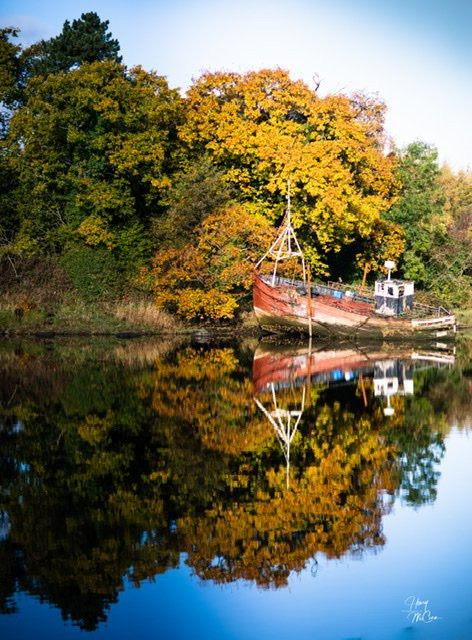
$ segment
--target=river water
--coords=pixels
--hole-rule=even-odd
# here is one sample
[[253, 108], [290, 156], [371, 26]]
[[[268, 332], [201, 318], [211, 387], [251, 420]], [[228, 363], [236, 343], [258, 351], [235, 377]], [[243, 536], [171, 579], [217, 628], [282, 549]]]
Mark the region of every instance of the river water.
[[94, 638], [281, 640], [425, 639], [472, 639], [472, 402], [472, 343], [461, 339], [457, 345], [363, 345], [322, 343], [131, 341], [16, 342], [0, 344], [0, 639]]

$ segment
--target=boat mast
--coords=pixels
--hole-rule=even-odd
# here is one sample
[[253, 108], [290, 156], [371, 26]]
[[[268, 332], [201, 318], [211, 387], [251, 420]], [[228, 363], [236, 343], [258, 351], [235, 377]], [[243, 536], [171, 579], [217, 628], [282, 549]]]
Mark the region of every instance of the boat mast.
[[266, 257], [274, 258], [275, 263], [272, 278], [272, 286], [275, 285], [278, 265], [279, 261], [295, 257], [301, 258], [303, 277], [303, 282], [306, 283], [306, 272], [305, 261], [303, 253], [292, 226], [291, 219], [290, 181], [288, 181], [287, 190], [287, 205], [285, 217], [277, 237], [266, 253], [259, 261], [256, 265], [256, 270]]

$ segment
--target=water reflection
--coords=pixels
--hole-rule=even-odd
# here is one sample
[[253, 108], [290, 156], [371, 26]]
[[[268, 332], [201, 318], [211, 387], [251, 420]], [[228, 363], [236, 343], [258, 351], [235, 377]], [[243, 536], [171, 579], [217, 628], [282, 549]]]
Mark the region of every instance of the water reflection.
[[274, 383], [270, 383], [270, 388], [273, 405], [272, 410], [266, 409], [260, 400], [256, 397], [254, 398], [257, 406], [268, 419], [274, 430], [280, 443], [285, 458], [286, 468], [286, 485], [289, 489], [290, 467], [290, 446], [293, 438], [296, 433], [305, 408], [305, 386], [302, 390], [302, 395], [299, 408], [287, 408], [283, 409], [278, 406], [277, 395]]
[[[338, 386], [358, 380], [364, 406], [368, 405], [365, 377], [373, 380], [373, 397], [386, 399], [386, 405], [383, 409], [384, 416], [393, 417], [396, 409], [391, 404], [393, 397], [414, 394], [413, 371], [421, 368], [451, 366], [455, 363], [455, 348], [440, 344], [428, 349], [418, 350], [402, 345], [383, 346], [381, 351], [377, 345], [360, 349], [349, 344], [339, 345], [334, 349], [327, 347], [316, 349], [310, 339], [307, 343], [282, 346], [269, 342], [258, 347], [255, 353], [253, 365], [253, 377], [256, 394], [254, 398], [255, 403], [271, 424], [280, 443], [286, 461], [286, 487], [290, 485], [290, 447], [305, 409], [310, 405], [312, 385]], [[264, 406], [261, 398], [268, 395], [268, 407]]]
[[319, 554], [333, 558], [379, 550], [385, 543], [381, 522], [396, 498], [418, 506], [434, 500], [451, 401], [457, 415], [467, 415], [470, 359], [455, 367], [448, 353], [439, 352], [424, 358], [412, 351], [360, 350], [353, 348], [261, 347], [255, 352], [232, 345], [217, 347], [160, 344], [129, 349], [91, 353], [86, 348], [22, 346], [1, 355], [0, 420], [0, 612], [17, 612], [16, 592], [26, 592], [59, 608], [64, 619], [91, 631], [101, 624], [128, 579], [137, 585], [185, 562], [200, 579], [221, 583], [246, 580], [268, 589], [285, 586], [291, 573], [315, 564]]

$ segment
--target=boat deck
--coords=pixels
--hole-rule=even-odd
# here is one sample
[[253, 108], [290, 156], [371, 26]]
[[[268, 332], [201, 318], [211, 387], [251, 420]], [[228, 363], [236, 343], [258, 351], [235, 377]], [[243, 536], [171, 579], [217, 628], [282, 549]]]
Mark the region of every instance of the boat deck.
[[[339, 283], [329, 282], [327, 284], [311, 283], [311, 298], [340, 309], [349, 310], [350, 312], [365, 315], [376, 315], [374, 294], [367, 289], [357, 286], [343, 285]], [[450, 315], [450, 311], [441, 306], [435, 307], [414, 302], [412, 309], [398, 316], [400, 318], [420, 319], [435, 316], [439, 317]], [[308, 287], [303, 281], [276, 276], [274, 280], [271, 275], [259, 274], [262, 281], [269, 285], [295, 290], [300, 297], [308, 297]]]

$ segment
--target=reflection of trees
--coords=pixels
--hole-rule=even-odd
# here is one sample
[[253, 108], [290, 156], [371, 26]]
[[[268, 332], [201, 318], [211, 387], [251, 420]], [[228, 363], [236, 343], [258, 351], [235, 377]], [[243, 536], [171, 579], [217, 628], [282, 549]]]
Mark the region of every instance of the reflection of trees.
[[[383, 445], [378, 433], [358, 433], [353, 419], [352, 423], [341, 428], [340, 440], [330, 443], [322, 436], [312, 435], [301, 456], [292, 465], [292, 476], [289, 489], [286, 488], [284, 461], [280, 456], [273, 456], [272, 467], [268, 459], [263, 475], [259, 476], [257, 489], [229, 505], [216, 504], [199, 517], [180, 519], [177, 524], [190, 552], [187, 561], [202, 578], [225, 582], [241, 578], [254, 581], [261, 586], [279, 586], [285, 584], [290, 573], [304, 568], [308, 559], [321, 552], [330, 557], [339, 557], [349, 551], [353, 552], [383, 544], [380, 519], [385, 512], [381, 494], [382, 490], [392, 491], [391, 450]], [[343, 448], [339, 441], [345, 438], [350, 441], [350, 451]], [[305, 466], [300, 466], [300, 460], [311, 461]], [[241, 482], [245, 483], [245, 474], [241, 473]]]
[[[179, 538], [189, 553], [187, 561], [201, 577], [225, 582], [244, 577], [265, 586], [285, 584], [290, 571], [302, 569], [308, 559], [320, 551], [333, 556], [383, 543], [380, 522], [384, 509], [380, 496], [382, 489], [392, 491], [392, 449], [382, 444], [378, 431], [373, 430], [367, 412], [360, 418], [354, 411], [342, 410], [339, 402], [331, 408], [326, 402], [314, 407], [307, 414], [315, 424], [305, 421], [304, 436], [299, 436], [289, 491], [285, 483], [285, 460], [270, 425], [262, 414], [253, 415], [255, 407], [251, 400], [251, 388], [242, 383], [234, 353], [229, 350], [215, 350], [207, 355], [188, 349], [178, 354], [176, 361], [161, 365], [154, 376], [153, 405], [161, 416], [183, 419], [192, 426], [201, 442], [220, 453], [237, 453], [240, 458], [228, 457], [220, 491], [200, 503], [199, 508], [176, 519]], [[178, 402], [173, 401], [174, 389], [169, 383], [177, 388]], [[178, 487], [186, 486], [183, 478]]]
[[[224, 582], [245, 578], [265, 587], [285, 585], [290, 572], [300, 570], [320, 551], [330, 558], [377, 548], [384, 543], [381, 520], [387, 508], [385, 494], [393, 494], [400, 483], [414, 502], [416, 488], [421, 496], [433, 495], [429, 487], [435, 482], [425, 461], [436, 451], [423, 406], [406, 410], [400, 398], [394, 420], [386, 419], [378, 402], [365, 407], [362, 393], [354, 386], [344, 386], [341, 394], [329, 388], [312, 387], [307, 408], [292, 443], [290, 485], [287, 490], [284, 454], [269, 423], [253, 402], [251, 381], [234, 350], [185, 348], [168, 355], [158, 354], [152, 366], [127, 368], [122, 358], [118, 366], [95, 361], [70, 367], [50, 354], [19, 355], [25, 374], [22, 378], [14, 361], [3, 370], [0, 421], [0, 508], [4, 524], [0, 538], [0, 611], [13, 611], [15, 586], [61, 608], [63, 616], [86, 629], [96, 628], [122, 588], [125, 575], [136, 584], [178, 565], [181, 552], [199, 577]], [[420, 475], [407, 490], [406, 478]], [[372, 391], [366, 380], [367, 396], [372, 399]], [[53, 395], [44, 393], [52, 386]]]
[[409, 398], [402, 398], [404, 416], [402, 422], [389, 432], [389, 439], [395, 443], [397, 450], [397, 465], [399, 480], [398, 495], [408, 504], [417, 506], [433, 502], [436, 498], [436, 488], [440, 473], [436, 468], [445, 452], [444, 437], [440, 432], [432, 428], [435, 424], [435, 419], [441, 420], [441, 416], [436, 418], [429, 400], [424, 396]]
[[399, 472], [399, 496], [408, 504], [417, 506], [434, 502], [437, 494], [437, 484], [440, 474], [438, 467], [445, 451], [444, 439], [453, 424], [460, 425], [470, 424], [471, 417], [469, 380], [467, 375], [470, 368], [470, 357], [460, 359], [458, 365], [452, 370], [432, 366], [415, 373], [415, 396], [401, 399], [404, 414], [401, 423], [389, 431], [389, 438], [398, 448], [397, 464]]
[[234, 455], [238, 455], [244, 452], [264, 448], [271, 439], [265, 420], [260, 416], [252, 401], [252, 381], [239, 363], [234, 350], [230, 348], [224, 348], [208, 350], [199, 350], [189, 347], [176, 353], [175, 358], [170, 361], [161, 361], [152, 376], [152, 407], [162, 419], [169, 419], [180, 424], [184, 423], [193, 430], [205, 448]]
[[[66, 400], [43, 414], [38, 404], [30, 408], [30, 415], [19, 432], [13, 436], [11, 429], [2, 430], [2, 450], [8, 449], [13, 464], [1, 477], [5, 497], [3, 501], [11, 522], [10, 536], [0, 547], [2, 555], [15, 556], [14, 574], [20, 588], [60, 607], [64, 617], [79, 622], [85, 629], [93, 629], [104, 616], [103, 611], [116, 600], [117, 590], [121, 588], [122, 578], [133, 559], [133, 549], [144, 522], [141, 511], [145, 508], [145, 498], [126, 504], [128, 482], [137, 482], [139, 477], [129, 463], [139, 457], [137, 439], [133, 442], [123, 423], [111, 410], [104, 414], [80, 415], [75, 407], [70, 414], [66, 388], [62, 397]], [[94, 394], [86, 395], [90, 403], [85, 409], [92, 412]], [[91, 380], [97, 385], [97, 376], [91, 371]], [[137, 505], [140, 509], [134, 515], [132, 511]], [[0, 573], [9, 565], [2, 563]], [[77, 407], [81, 405], [77, 396]]]
[[[14, 384], [20, 386], [10, 402], [2, 402], [0, 482], [2, 489], [0, 505], [8, 514], [11, 529], [7, 539], [0, 543], [0, 582], [4, 587], [2, 601], [11, 608], [15, 579], [20, 588], [60, 607], [64, 617], [80, 623], [83, 628], [92, 629], [104, 618], [104, 610], [114, 602], [128, 568], [139, 559], [139, 540], [143, 528], [163, 526], [162, 502], [148, 488], [146, 473], [150, 474], [151, 447], [148, 425], [153, 415], [152, 409], [140, 400], [133, 381], [121, 367], [94, 365], [67, 367], [65, 361], [41, 368], [41, 361], [50, 365], [51, 357], [47, 354], [31, 359], [32, 371], [25, 370], [24, 381], [15, 372]], [[54, 383], [52, 396], [48, 394], [51, 379]], [[13, 361], [10, 370], [16, 370]]]

